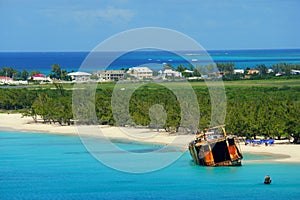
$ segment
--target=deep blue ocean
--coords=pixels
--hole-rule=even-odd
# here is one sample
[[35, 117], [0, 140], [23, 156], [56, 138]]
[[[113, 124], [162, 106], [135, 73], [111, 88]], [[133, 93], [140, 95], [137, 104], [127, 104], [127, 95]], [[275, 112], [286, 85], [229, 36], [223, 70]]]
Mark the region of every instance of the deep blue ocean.
[[[51, 70], [51, 66], [54, 64], [58, 64], [69, 72], [78, 70], [85, 59], [89, 54], [89, 52], [0, 52], [0, 67], [8, 67], [10, 66], [18, 70], [26, 69], [30, 71], [38, 70], [43, 73], [49, 74]], [[90, 71], [102, 69], [105, 67], [107, 69], [114, 69], [127, 68], [142, 65], [148, 65], [151, 69], [153, 65], [157, 69], [162, 68], [162, 63], [170, 64], [176, 67], [181, 64], [187, 65], [189, 64], [193, 64], [192, 60], [197, 60], [205, 62], [208, 58], [202, 54], [204, 53], [192, 52], [181, 52], [182, 56], [178, 56], [173, 53], [165, 51], [133, 51], [120, 56], [107, 66], [104, 64], [113, 57], [115, 53], [109, 52], [100, 53], [97, 55], [98, 59], [92, 69], [84, 71]], [[220, 50], [208, 51], [208, 53], [214, 62], [232, 62], [235, 64], [235, 68], [244, 69], [248, 67], [250, 68], [254, 68], [259, 64], [264, 64], [268, 66], [282, 62], [291, 63], [300, 63], [300, 49], [285, 49], [283, 50]]]
[[[143, 174], [133, 174], [116, 171], [103, 165], [88, 153], [78, 137], [72, 136], [0, 131], [0, 199], [65, 199], [162, 199], [242, 199], [270, 199], [274, 200], [289, 199], [300, 199], [300, 164], [268, 163], [268, 156], [244, 155], [243, 166], [239, 167], [219, 167], [211, 168], [198, 166], [193, 163], [188, 152], [170, 166], [155, 172]], [[150, 145], [133, 143], [117, 142], [123, 149], [138, 150], [157, 148]], [[265, 174], [270, 174], [273, 182], [269, 185], [264, 185], [263, 181]], [[250, 160], [262, 159], [259, 163]], [[164, 152], [169, 155], [173, 152]]]

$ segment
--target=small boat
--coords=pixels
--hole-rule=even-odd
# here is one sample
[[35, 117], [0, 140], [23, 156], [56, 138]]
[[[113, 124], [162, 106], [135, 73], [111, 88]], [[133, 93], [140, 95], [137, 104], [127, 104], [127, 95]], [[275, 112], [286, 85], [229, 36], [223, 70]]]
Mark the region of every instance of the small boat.
[[204, 166], [241, 166], [241, 161], [243, 157], [239, 149], [236, 144], [236, 137], [232, 136], [227, 136], [225, 129], [225, 124], [220, 126], [214, 127], [207, 129], [196, 135], [195, 139], [189, 143], [189, 149], [191, 156], [196, 164]]
[[195, 62], [199, 61], [197, 60], [199, 59], [193, 59], [190, 61]]

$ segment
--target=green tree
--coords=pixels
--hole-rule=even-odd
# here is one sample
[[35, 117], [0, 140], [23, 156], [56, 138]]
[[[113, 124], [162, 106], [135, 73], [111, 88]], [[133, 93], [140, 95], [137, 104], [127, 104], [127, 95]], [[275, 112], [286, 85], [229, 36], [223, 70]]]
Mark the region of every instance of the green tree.
[[52, 67], [51, 72], [53, 73], [49, 76], [52, 78], [54, 78], [60, 80], [62, 79], [62, 72], [61, 67], [57, 64], [53, 64]]
[[29, 76], [29, 72], [25, 69], [24, 71], [23, 69], [21, 76], [22, 80], [27, 80], [27, 79]]
[[262, 78], [262, 76], [266, 76], [267, 75], [268, 69], [266, 65], [264, 64], [259, 64], [261, 65], [257, 65], [257, 67], [261, 76]]
[[185, 69], [187, 68], [182, 65], [178, 65], [176, 69], [176, 71], [181, 72], [183, 72], [185, 70], [187, 70]]

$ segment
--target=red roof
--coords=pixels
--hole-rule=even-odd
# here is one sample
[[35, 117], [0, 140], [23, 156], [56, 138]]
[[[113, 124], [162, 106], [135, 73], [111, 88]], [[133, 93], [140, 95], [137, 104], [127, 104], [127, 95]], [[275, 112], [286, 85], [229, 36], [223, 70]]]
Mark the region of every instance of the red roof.
[[12, 78], [4, 76], [0, 76], [0, 80], [12, 80]]
[[43, 74], [35, 74], [33, 75], [31, 76], [33, 77], [47, 77]]

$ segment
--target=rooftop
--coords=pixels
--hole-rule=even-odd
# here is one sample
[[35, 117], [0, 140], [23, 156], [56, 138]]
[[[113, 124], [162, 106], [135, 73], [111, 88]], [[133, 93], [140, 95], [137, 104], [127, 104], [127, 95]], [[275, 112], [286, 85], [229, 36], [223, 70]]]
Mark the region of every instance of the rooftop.
[[152, 70], [147, 67], [132, 67], [131, 69], [136, 71], [139, 72], [152, 72]]
[[66, 75], [71, 76], [91, 76], [91, 74], [86, 72], [71, 72], [73, 73], [69, 73]]

